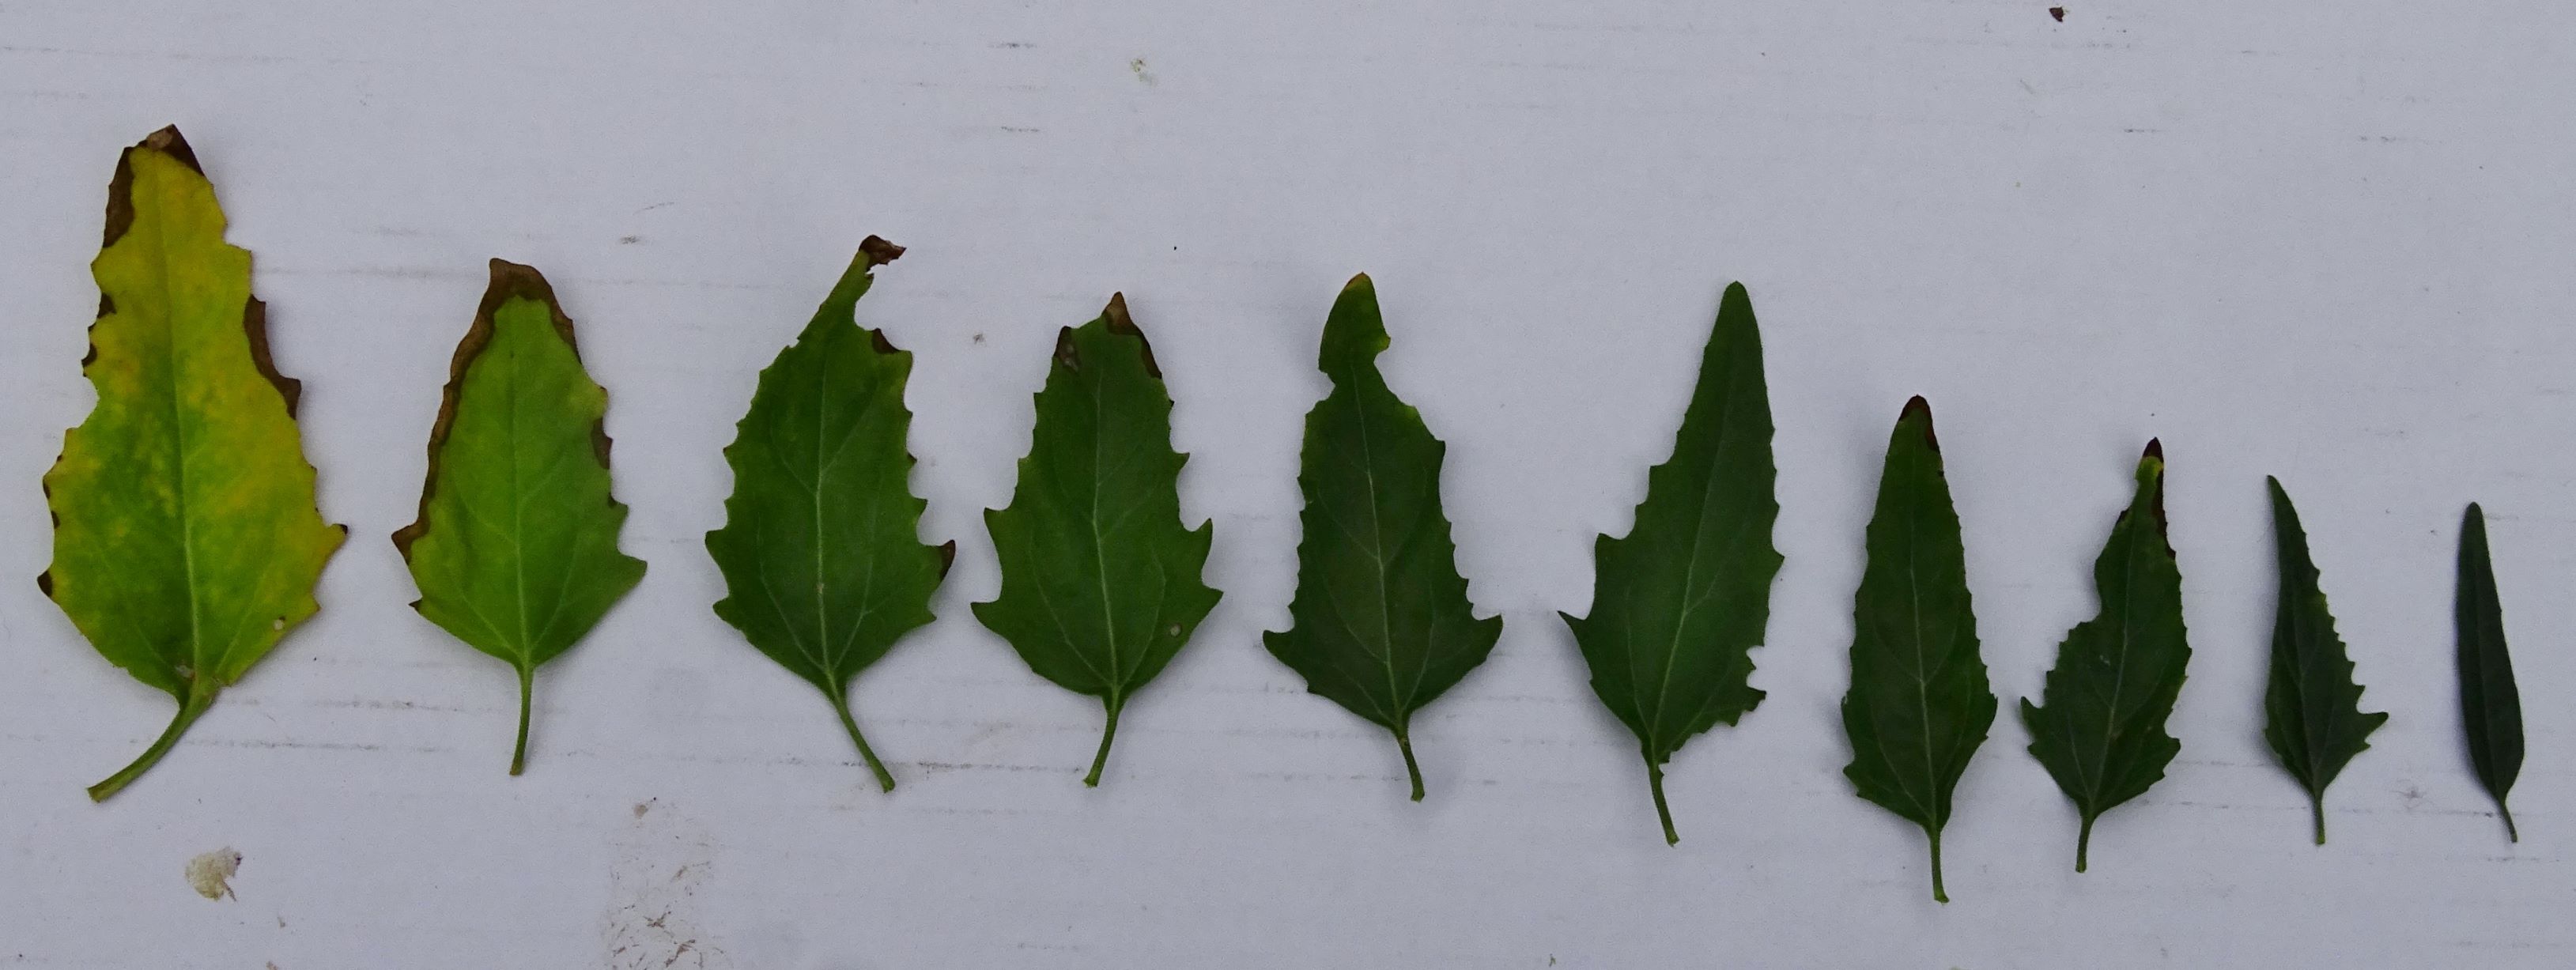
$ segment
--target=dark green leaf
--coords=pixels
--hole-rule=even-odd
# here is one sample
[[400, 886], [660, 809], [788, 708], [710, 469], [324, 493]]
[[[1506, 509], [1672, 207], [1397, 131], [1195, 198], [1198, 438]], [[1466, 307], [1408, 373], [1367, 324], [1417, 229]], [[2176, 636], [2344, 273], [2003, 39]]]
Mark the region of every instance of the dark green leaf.
[[1927, 401], [1917, 396], [1906, 405], [1891, 437], [1872, 521], [1866, 531], [1867, 564], [1856, 597], [1851, 687], [1841, 709], [1855, 757], [1845, 771], [1863, 797], [1919, 824], [1928, 835], [1934, 899], [1947, 903], [1941, 868], [1941, 832], [1951, 815], [1953, 792], [1974, 752], [1984, 741], [1998, 708], [1978, 648], [1970, 595], [1964, 576], [1964, 549]]
[[2477, 778], [2496, 802], [2510, 841], [2518, 842], [2518, 832], [2506, 800], [2524, 759], [2524, 742], [2520, 702], [2502, 625], [2500, 603], [2491, 566], [2484, 518], [2480, 506], [2471, 502], [2464, 514], [2459, 552], [2456, 602], [2457, 660], [2461, 704], [2471, 762]]
[[2388, 719], [2385, 713], [2362, 713], [2357, 706], [2363, 690], [2353, 679], [2354, 665], [2337, 633], [2295, 509], [2277, 478], [2267, 478], [2273, 508], [2279, 576], [2277, 612], [2267, 690], [2265, 738], [2284, 767], [2297, 779], [2310, 796], [2315, 842], [2325, 844], [2323, 797], [2326, 788], [2353, 757], [2369, 747], [2366, 737]]
[[1771, 422], [1757, 322], [1742, 284], [1727, 287], [1669, 460], [1649, 471], [1647, 494], [1626, 537], [1595, 540], [1596, 581], [1592, 606], [1586, 618], [1563, 614], [1591, 671], [1596, 696], [1639, 738], [1655, 806], [1669, 843], [1679, 841], [1662, 788], [1663, 766], [1688, 739], [1720, 723], [1733, 724], [1765, 696], [1747, 684], [1752, 668], [1749, 651], [1764, 639], [1772, 581], [1783, 561], [1770, 540], [1777, 515]]
[[1210, 551], [1212, 524], [1192, 530], [1181, 524], [1177, 480], [1186, 457], [1170, 447], [1170, 399], [1146, 338], [1131, 320], [1122, 296], [1113, 296], [1100, 318], [1077, 328], [1062, 328], [1045, 386], [1036, 397], [1032, 449], [1019, 465], [1019, 481], [1012, 504], [985, 514], [1000, 562], [1003, 588], [993, 601], [972, 605], [981, 623], [1006, 639], [1037, 673], [1071, 690], [1103, 698], [1107, 724], [1085, 784], [1097, 786], [1124, 703], [1167, 664], [1220, 597], [1199, 578]]
[[422, 595], [413, 607], [468, 645], [511, 663], [519, 677], [520, 715], [510, 774], [524, 768], [534, 670], [580, 640], [645, 575], [645, 563], [620, 552], [616, 543], [628, 509], [612, 497], [604, 421], [608, 395], [583, 370], [572, 326], [543, 276], [531, 267], [493, 259], [489, 289], [455, 354], [428, 448], [428, 469], [417, 520], [392, 536]]
[[1360, 274], [1343, 289], [1324, 328], [1319, 363], [1334, 388], [1308, 415], [1299, 478], [1305, 500], [1291, 630], [1264, 634], [1266, 648], [1307, 680], [1309, 689], [1394, 732], [1418, 802], [1424, 786], [1410, 745], [1409, 719], [1487, 657], [1501, 632], [1501, 618], [1474, 618], [1440, 501], [1440, 471], [1446, 448], [1426, 427], [1417, 411], [1394, 396], [1374, 362], [1390, 344], [1370, 279]]
[[883, 789], [895, 782], [861, 736], [847, 699], [848, 682], [907, 632], [933, 620], [927, 604], [953, 558], [954, 542], [932, 547], [918, 542], [917, 523], [926, 503], [909, 492], [906, 481], [914, 460], [904, 447], [910, 416], [902, 401], [912, 356], [854, 321], [855, 302], [869, 289], [872, 268], [899, 257], [903, 249], [871, 236], [804, 330], [761, 374], [750, 407], [725, 455], [736, 477], [724, 527], [707, 534], [707, 547], [725, 577], [728, 594], [714, 609], [757, 648], [823, 691]]
[[2045, 682], [2044, 706], [2022, 700], [2022, 718], [2033, 739], [2029, 749], [2074, 803], [2081, 816], [2075, 870], [2084, 871], [2093, 823], [2103, 812], [2141, 794], [2158, 780], [2181, 746], [2164, 729], [2184, 680], [2189, 655], [2181, 601], [2181, 577], [2168, 539], [2164, 502], [2164, 462], [2160, 445], [2151, 440], [2136, 469], [2134, 500], [2116, 522], [2093, 570], [2101, 611], [2070, 631]]

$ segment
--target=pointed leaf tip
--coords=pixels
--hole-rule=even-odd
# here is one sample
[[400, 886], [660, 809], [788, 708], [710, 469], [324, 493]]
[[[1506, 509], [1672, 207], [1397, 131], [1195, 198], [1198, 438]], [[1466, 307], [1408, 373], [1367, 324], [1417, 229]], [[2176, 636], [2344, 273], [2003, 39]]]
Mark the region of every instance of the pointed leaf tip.
[[1150, 342], [1137, 324], [1133, 320], [1121, 292], [1115, 292], [1101, 314], [1110, 333], [1136, 338], [1143, 365], [1148, 375], [1160, 381], [1164, 376], [1154, 355]]
[[2161, 462], [2166, 458], [2159, 438], [2151, 438], [2142, 452], [2142, 460], [2151, 459]]

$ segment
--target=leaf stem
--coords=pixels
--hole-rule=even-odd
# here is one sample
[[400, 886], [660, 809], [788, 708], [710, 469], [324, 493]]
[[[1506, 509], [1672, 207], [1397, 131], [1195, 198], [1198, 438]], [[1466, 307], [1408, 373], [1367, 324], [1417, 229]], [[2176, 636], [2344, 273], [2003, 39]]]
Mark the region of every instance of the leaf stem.
[[2322, 805], [2322, 792], [2312, 794], [2312, 813], [2314, 837], [2314, 844], [2321, 846], [2326, 844], [2325, 816]]
[[519, 680], [519, 712], [515, 746], [509, 770], [511, 777], [523, 774], [527, 748], [527, 742], [531, 717], [533, 666], [520, 666], [517, 671]]
[[2096, 817], [2090, 813], [2085, 813], [2080, 822], [2078, 846], [2075, 863], [2075, 871], [2082, 874], [2086, 871], [2090, 836]]
[[1089, 787], [1097, 787], [1111, 749], [1112, 742], [1115, 736], [1123, 701], [1113, 697], [1106, 702], [1107, 718], [1097, 753], [1083, 784]]
[[1925, 827], [1929, 837], [1930, 855], [1930, 863], [1934, 900], [1945, 905], [1950, 902], [1944, 887], [1941, 848], [1941, 836], [1939, 828]]
[[172, 749], [192, 724], [210, 708], [219, 690], [207, 687], [201, 694], [193, 681], [189, 693], [165, 731], [134, 761], [106, 779], [88, 788], [87, 792], [94, 802], [103, 801], [116, 794], [151, 768]]
[[2509, 842], [2518, 843], [2518, 831], [2508, 806], [2499, 798], [2498, 803], [2499, 811], [2508, 834]]
[[1677, 845], [1679, 838], [1670, 813], [1663, 786], [1663, 772], [1660, 764], [1650, 756], [1647, 760], [1649, 772], [1649, 779], [1654, 805], [1669, 845]]
[[863, 759], [875, 776], [883, 791], [890, 792], [895, 788], [895, 783], [889, 772], [870, 747], [862, 735], [852, 714], [849, 703], [843, 694], [836, 692], [831, 695], [832, 703], [842, 723]]
[[1402, 726], [1393, 730], [1411, 782], [1411, 801], [1421, 802], [1425, 795], [1423, 779], [1409, 739], [1409, 732]]

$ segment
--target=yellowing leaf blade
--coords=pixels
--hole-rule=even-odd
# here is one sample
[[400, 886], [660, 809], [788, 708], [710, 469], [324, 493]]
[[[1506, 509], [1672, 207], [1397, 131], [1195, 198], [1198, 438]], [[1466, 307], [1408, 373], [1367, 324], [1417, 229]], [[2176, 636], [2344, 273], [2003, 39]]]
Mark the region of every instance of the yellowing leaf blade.
[[54, 561], [39, 583], [103, 655], [144, 682], [170, 693], [182, 706], [168, 730], [133, 764], [91, 789], [93, 798], [108, 798], [158, 761], [193, 721], [291, 628], [319, 609], [311, 589], [346, 530], [323, 522], [314, 504], [314, 469], [305, 461], [294, 417], [298, 386], [278, 375], [268, 357], [264, 307], [250, 294], [250, 255], [224, 241], [225, 218], [193, 154], [173, 127], [125, 151], [111, 186], [105, 246], [92, 268], [103, 295], [85, 371], [99, 394], [96, 408], [66, 436], [63, 454], [44, 481], [55, 522]]

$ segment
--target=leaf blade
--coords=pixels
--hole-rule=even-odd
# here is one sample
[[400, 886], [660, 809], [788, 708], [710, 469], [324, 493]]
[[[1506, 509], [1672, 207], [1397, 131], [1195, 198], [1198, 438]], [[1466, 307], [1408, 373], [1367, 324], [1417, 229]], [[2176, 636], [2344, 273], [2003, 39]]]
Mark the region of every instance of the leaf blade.
[[84, 369], [99, 399], [81, 425], [66, 433], [62, 455], [43, 480], [55, 523], [54, 560], [38, 583], [103, 655], [138, 679], [171, 694], [181, 707], [167, 729], [136, 761], [89, 790], [97, 801], [110, 797], [155, 764], [206, 709], [292, 628], [319, 610], [311, 589], [346, 530], [324, 522], [315, 506], [314, 469], [304, 458], [294, 414], [300, 386], [277, 373], [268, 353], [264, 306], [250, 293], [250, 253], [224, 241], [226, 219], [192, 150], [175, 128], [164, 128], [124, 151], [111, 184], [105, 241], [92, 269], [103, 298]]
[[2456, 662], [2461, 707], [2469, 757], [2475, 776], [2494, 801], [2511, 842], [2518, 842], [2518, 831], [2507, 802], [2524, 757], [2524, 740], [2520, 701], [2502, 624], [2500, 600], [2494, 579], [2483, 512], [2478, 503], [2470, 503], [2463, 513], [2455, 602], [2457, 637]]
[[418, 517], [391, 537], [422, 594], [412, 607], [463, 643], [512, 665], [520, 685], [520, 716], [510, 775], [524, 771], [534, 669], [572, 647], [645, 576], [645, 563], [620, 551], [616, 542], [628, 511], [612, 494], [605, 420], [608, 395], [584, 371], [573, 326], [544, 277], [532, 267], [493, 259], [489, 287], [455, 353], [427, 449], [429, 457]]
[[1439, 497], [1444, 444], [1431, 434], [1417, 411], [1394, 395], [1374, 362], [1389, 344], [1372, 283], [1364, 273], [1346, 285], [1327, 319], [1318, 362], [1334, 388], [1307, 416], [1299, 479], [1305, 502], [1290, 630], [1264, 632], [1266, 649], [1306, 680], [1310, 690], [1393, 732], [1406, 765], [1415, 802], [1425, 793], [1408, 735], [1411, 714], [1443, 693], [1488, 656], [1503, 627], [1501, 617], [1474, 618]]
[[2315, 844], [2325, 844], [2324, 791], [2353, 757], [2369, 747], [2366, 737], [2387, 720], [2386, 713], [2363, 713], [2358, 707], [2363, 688], [2353, 680], [2355, 666], [2338, 636], [2295, 508], [2278, 478], [2266, 477], [2274, 516], [2279, 591], [2267, 689], [2265, 738], [2282, 765], [2310, 796]]
[[750, 405], [724, 455], [736, 478], [724, 526], [708, 533], [705, 544], [726, 580], [727, 596], [713, 606], [719, 617], [742, 632], [751, 645], [822, 691], [882, 788], [891, 791], [895, 781], [863, 737], [847, 700], [848, 681], [887, 652], [904, 634], [934, 619], [927, 606], [954, 556], [954, 542], [936, 546], [918, 542], [918, 521], [927, 503], [909, 492], [908, 474], [914, 462], [905, 445], [910, 417], [902, 402], [912, 356], [855, 322], [855, 305], [872, 283], [871, 270], [902, 255], [902, 248], [871, 235], [799, 336], [762, 371]]
[[2022, 718], [2033, 739], [2029, 749], [2078, 809], [2080, 819], [2075, 871], [2085, 872], [2092, 824], [2106, 811], [2143, 793], [2159, 779], [2181, 747], [2164, 729], [2180, 691], [2190, 653], [2182, 610], [2180, 573], [2168, 540], [2164, 501], [2164, 460], [2160, 444], [2151, 440], [2136, 469], [2134, 499], [2115, 523], [2093, 570], [2100, 608], [2096, 616], [2070, 630], [2046, 679], [2041, 705], [2022, 700]]
[[1852, 682], [1841, 709], [1855, 758], [1845, 771], [1860, 796], [1920, 825], [1929, 839], [1934, 899], [1948, 902], [1941, 871], [1941, 834], [1951, 814], [1953, 793], [1971, 757], [1986, 738], [1997, 708], [1978, 649], [1970, 591], [1964, 576], [1964, 548], [1927, 402], [1918, 396], [1909, 401], [1892, 432], [1874, 514], [1866, 532], [1867, 562], [1855, 600], [1855, 636], [1851, 650]]
[[1596, 585], [1587, 617], [1562, 614], [1589, 668], [1595, 694], [1639, 739], [1650, 789], [1668, 844], [1679, 842], [1662, 786], [1663, 766], [1688, 739], [1721, 723], [1733, 725], [1765, 696], [1750, 686], [1751, 651], [1765, 637], [1771, 584], [1783, 561], [1771, 541], [1778, 510], [1773, 435], [1758, 326], [1745, 288], [1738, 282], [1726, 288], [1670, 458], [1648, 472], [1648, 488], [1628, 535], [1595, 539]]
[[1011, 505], [984, 514], [1001, 565], [1002, 585], [994, 600], [971, 605], [979, 621], [1006, 640], [1038, 674], [1070, 690], [1102, 698], [1107, 715], [1103, 735], [1085, 785], [1098, 785], [1124, 703], [1174, 657], [1222, 595], [1200, 581], [1212, 541], [1212, 521], [1193, 529], [1182, 526], [1177, 479], [1187, 457], [1170, 447], [1170, 400], [1148, 341], [1130, 317], [1122, 296], [1114, 296], [1100, 317], [1078, 328], [1062, 328], [1047, 380], [1036, 398], [1031, 451], [1019, 462], [1019, 480]]

